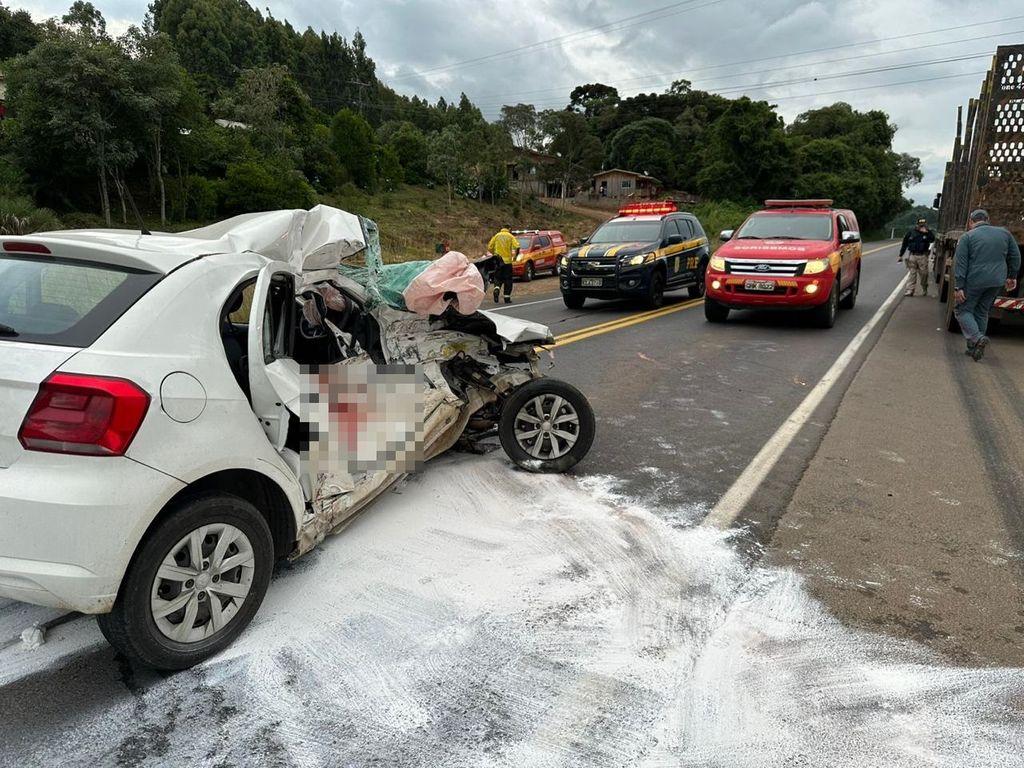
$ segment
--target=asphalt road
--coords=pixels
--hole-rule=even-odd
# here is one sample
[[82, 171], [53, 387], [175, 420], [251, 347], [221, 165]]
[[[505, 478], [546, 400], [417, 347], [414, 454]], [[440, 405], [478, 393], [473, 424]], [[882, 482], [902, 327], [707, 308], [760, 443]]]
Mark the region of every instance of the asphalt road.
[[[882, 304], [907, 271], [896, 259], [899, 243], [866, 243], [860, 296], [855, 309], [841, 312], [834, 329], [811, 328], [803, 313], [734, 312], [725, 326], [706, 323], [700, 302], [690, 302], [685, 290], [666, 296], [666, 305], [680, 308], [676, 312], [658, 313], [650, 320], [592, 335], [582, 332], [554, 350], [554, 366], [547, 374], [570, 381], [587, 395], [596, 410], [599, 428], [593, 450], [576, 472], [615, 476], [620, 493], [689, 522], [707, 513]], [[621, 319], [650, 314], [627, 302], [589, 300], [581, 311], [567, 310], [558, 294], [534, 296], [501, 312], [548, 325], [557, 337]], [[761, 502], [765, 508], [780, 509], [816, 445], [815, 434], [807, 434], [778, 470], [788, 479], [771, 483], [777, 492]], [[818, 437], [842, 392], [818, 413]]]
[[[581, 484], [509, 470], [502, 457], [451, 456], [436, 461], [399, 492], [384, 497], [344, 532], [290, 568], [280, 569], [256, 621], [227, 653], [196, 669], [170, 677], [131, 667], [100, 640], [94, 621], [79, 617], [50, 631], [37, 651], [7, 648], [24, 671], [0, 668], [0, 765], [835, 765], [861, 754], [860, 764], [915, 765], [933, 763], [879, 759], [875, 746], [930, 729], [926, 748], [957, 755], [965, 725], [959, 712], [949, 712], [948, 699], [960, 696], [945, 678], [935, 678], [928, 658], [913, 656], [920, 678], [900, 690], [877, 689], [898, 668], [885, 665], [902, 652], [845, 630], [806, 601], [799, 583], [738, 556], [725, 537], [698, 525], [887, 299], [906, 271], [895, 260], [897, 244], [868, 244], [858, 305], [828, 331], [809, 327], [802, 314], [735, 313], [724, 326], [706, 322], [683, 290], [656, 314], [622, 302], [589, 302], [581, 312], [564, 307], [558, 294], [537, 295], [501, 311], [550, 325], [560, 340], [549, 373], [579, 386], [593, 402], [599, 431], [591, 454], [577, 469]], [[750, 519], [765, 531], [786, 506], [840, 401], [846, 381], [840, 381], [753, 499]], [[964, 694], [989, 683], [982, 712], [1008, 688], [1002, 678], [956, 678]], [[894, 736], [890, 720], [877, 714], [893, 705], [908, 718]], [[781, 675], [752, 687], [745, 669]], [[932, 697], [919, 697], [931, 679], [945, 680]], [[759, 697], [751, 710], [744, 705], [755, 688]]]

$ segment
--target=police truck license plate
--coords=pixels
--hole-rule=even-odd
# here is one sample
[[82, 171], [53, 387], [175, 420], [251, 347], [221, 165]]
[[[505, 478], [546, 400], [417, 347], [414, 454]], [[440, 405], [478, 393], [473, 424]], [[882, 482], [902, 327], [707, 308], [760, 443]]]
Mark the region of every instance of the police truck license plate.
[[582, 287], [602, 287], [603, 283], [603, 278], [597, 277], [585, 277], [581, 279], [581, 283]]
[[744, 289], [752, 291], [763, 291], [772, 292], [775, 288], [775, 284], [773, 281], [755, 280], [746, 280], [744, 284]]

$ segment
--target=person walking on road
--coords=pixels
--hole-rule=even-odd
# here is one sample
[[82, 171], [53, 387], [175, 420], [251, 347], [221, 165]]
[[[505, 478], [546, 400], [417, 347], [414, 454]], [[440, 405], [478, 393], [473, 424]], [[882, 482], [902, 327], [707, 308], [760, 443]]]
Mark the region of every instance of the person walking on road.
[[989, 315], [995, 300], [1003, 289], [1011, 293], [1017, 286], [1016, 278], [1021, 266], [1021, 252], [1012, 235], [1004, 228], [992, 226], [986, 211], [979, 209], [971, 213], [969, 219], [969, 231], [959, 238], [954, 257], [955, 314], [967, 343], [966, 353], [976, 361], [980, 361], [989, 343], [986, 333]]
[[918, 220], [915, 228], [908, 231], [903, 240], [898, 260], [902, 262], [905, 253], [910, 252], [906, 259], [906, 265], [910, 276], [905, 295], [913, 297], [917, 283], [921, 283], [922, 295], [927, 296], [928, 292], [929, 255], [931, 247], [935, 240], [935, 236], [927, 226], [926, 220], [922, 218]]
[[494, 284], [493, 297], [495, 303], [499, 302], [499, 290], [503, 288], [505, 304], [510, 304], [513, 285], [513, 263], [520, 250], [518, 238], [510, 232], [510, 226], [505, 226], [490, 239], [488, 246], [488, 251], [500, 258], [501, 263], [497, 267], [492, 278]]

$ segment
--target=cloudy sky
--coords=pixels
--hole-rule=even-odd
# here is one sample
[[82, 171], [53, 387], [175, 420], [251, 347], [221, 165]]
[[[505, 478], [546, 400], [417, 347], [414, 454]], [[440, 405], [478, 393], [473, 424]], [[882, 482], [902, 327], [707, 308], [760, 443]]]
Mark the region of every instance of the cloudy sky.
[[[401, 92], [456, 100], [463, 90], [492, 118], [504, 103], [529, 102], [541, 108], [564, 106], [574, 84], [599, 81], [618, 87], [622, 95], [662, 90], [677, 78], [691, 79], [695, 86], [734, 97], [742, 94], [776, 103], [788, 122], [804, 110], [843, 100], [862, 110], [880, 108], [899, 126], [895, 148], [921, 157], [925, 181], [909, 192], [917, 202], [930, 202], [939, 185], [953, 139], [956, 107], [976, 95], [996, 45], [1024, 43], [1024, 7], [1019, 0], [688, 0], [516, 0], [337, 0], [331, 3], [265, 0], [257, 5], [299, 28], [324, 28], [348, 36], [361, 29], [382, 78]], [[142, 18], [149, 0], [94, 0], [115, 33]], [[4, 0], [9, 6], [28, 8], [38, 19], [63, 13], [71, 0]]]

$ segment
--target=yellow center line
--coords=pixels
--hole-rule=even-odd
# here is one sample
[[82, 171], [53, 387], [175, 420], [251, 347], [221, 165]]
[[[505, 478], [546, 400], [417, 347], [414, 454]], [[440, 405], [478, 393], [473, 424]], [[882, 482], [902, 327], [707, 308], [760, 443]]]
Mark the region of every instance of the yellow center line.
[[703, 299], [696, 299], [667, 307], [621, 318], [617, 320], [588, 327], [557, 336], [554, 344], [542, 348], [551, 349], [563, 346], [634, 325], [642, 323], [703, 304]]

